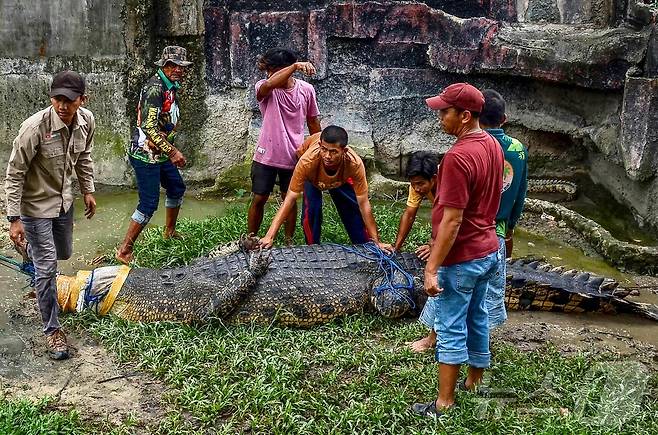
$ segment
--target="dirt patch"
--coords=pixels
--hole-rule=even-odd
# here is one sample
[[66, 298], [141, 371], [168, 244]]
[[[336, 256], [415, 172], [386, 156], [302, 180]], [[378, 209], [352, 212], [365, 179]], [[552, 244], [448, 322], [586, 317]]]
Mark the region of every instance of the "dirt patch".
[[146, 427], [157, 423], [164, 415], [165, 411], [160, 401], [165, 389], [161, 383], [145, 374], [127, 365], [119, 365], [107, 351], [90, 337], [73, 333], [67, 334], [73, 357], [64, 361], [53, 361], [48, 357], [36, 307], [34, 300], [25, 300], [9, 312], [7, 330], [0, 334], [0, 393], [9, 398], [37, 398], [45, 396], [56, 397], [55, 407], [63, 409], [76, 408], [86, 420], [100, 420], [118, 424], [130, 418], [139, 422], [134, 433], [139, 433], [139, 427]]
[[553, 346], [566, 357], [581, 353], [593, 355], [605, 355], [609, 357], [638, 361], [654, 370], [658, 370], [658, 350], [657, 343], [652, 343], [644, 340], [655, 340], [655, 335], [658, 330], [658, 323], [642, 319], [637, 319], [631, 316], [612, 316], [600, 314], [578, 315], [544, 312], [510, 312], [508, 321], [492, 332], [492, 341], [508, 343], [525, 352], [540, 350], [549, 346]]

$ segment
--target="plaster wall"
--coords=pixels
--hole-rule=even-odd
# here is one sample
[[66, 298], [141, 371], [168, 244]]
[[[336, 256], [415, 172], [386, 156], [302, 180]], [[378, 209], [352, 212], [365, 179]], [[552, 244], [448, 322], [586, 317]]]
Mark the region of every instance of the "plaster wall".
[[79, 72], [87, 79], [89, 100], [87, 106], [95, 115], [97, 123], [94, 154], [96, 177], [101, 184], [125, 184], [130, 181], [123, 156], [124, 144], [129, 135], [124, 88], [125, 47], [123, 37], [122, 0], [63, 0], [59, 1], [35, 0], [29, 2], [17, 0], [1, 0], [0, 7], [0, 111], [4, 114], [0, 124], [0, 165], [4, 171], [14, 138], [23, 120], [32, 114], [50, 104], [47, 93], [53, 75], [63, 69], [71, 69]]

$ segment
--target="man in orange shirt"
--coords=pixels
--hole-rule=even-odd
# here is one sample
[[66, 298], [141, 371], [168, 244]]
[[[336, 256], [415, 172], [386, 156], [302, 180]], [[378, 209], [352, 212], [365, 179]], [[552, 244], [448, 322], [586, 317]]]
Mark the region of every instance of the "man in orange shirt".
[[322, 216], [322, 190], [328, 190], [336, 207], [352, 243], [357, 244], [373, 241], [384, 251], [392, 252], [392, 245], [381, 243], [368, 196], [368, 188], [364, 164], [359, 156], [347, 146], [348, 138], [347, 132], [343, 128], [336, 126], [328, 126], [322, 132], [309, 136], [300, 147], [297, 153], [301, 156], [294, 170], [285, 199], [266, 234], [260, 241], [262, 247], [267, 248], [272, 247], [274, 238], [302, 192], [304, 195], [302, 211], [302, 225], [307, 244], [320, 243]]

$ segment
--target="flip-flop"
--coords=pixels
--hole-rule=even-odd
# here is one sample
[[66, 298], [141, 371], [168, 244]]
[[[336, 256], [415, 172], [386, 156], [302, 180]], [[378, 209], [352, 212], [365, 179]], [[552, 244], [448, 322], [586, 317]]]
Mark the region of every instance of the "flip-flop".
[[427, 417], [439, 418], [446, 414], [454, 405], [447, 408], [437, 409], [436, 404], [436, 400], [428, 403], [414, 403], [411, 408], [411, 411], [415, 414], [420, 416]]

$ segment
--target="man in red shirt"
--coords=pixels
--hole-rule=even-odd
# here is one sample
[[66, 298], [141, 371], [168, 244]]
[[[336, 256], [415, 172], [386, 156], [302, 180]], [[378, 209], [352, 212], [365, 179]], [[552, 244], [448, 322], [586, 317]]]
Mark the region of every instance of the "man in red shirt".
[[457, 141], [445, 155], [439, 169], [439, 187], [432, 210], [432, 248], [425, 270], [424, 285], [427, 294], [435, 298], [436, 315], [434, 328], [437, 334], [436, 359], [439, 364], [439, 394], [437, 400], [427, 403], [415, 403], [412, 408], [415, 413], [428, 416], [439, 416], [454, 404], [455, 389], [461, 364], [469, 363], [468, 375], [460, 387], [472, 390], [481, 381], [484, 370], [490, 363], [488, 314], [485, 303], [488, 281], [495, 272], [499, 261], [498, 242], [495, 230], [495, 220], [500, 202], [502, 188], [503, 154], [495, 139], [480, 128], [478, 118], [484, 104], [484, 98], [481, 92], [465, 82], [447, 86], [440, 95], [425, 100], [432, 111], [437, 109], [442, 129], [447, 133], [457, 137]]

